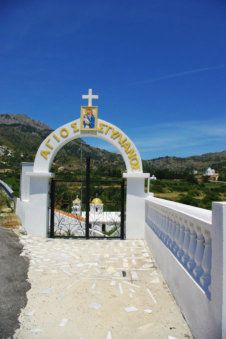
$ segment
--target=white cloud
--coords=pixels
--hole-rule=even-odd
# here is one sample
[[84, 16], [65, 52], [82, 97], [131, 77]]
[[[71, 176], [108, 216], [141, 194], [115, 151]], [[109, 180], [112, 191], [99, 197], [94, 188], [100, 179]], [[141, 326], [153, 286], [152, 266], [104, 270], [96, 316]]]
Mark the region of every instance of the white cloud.
[[[180, 156], [197, 155], [209, 152], [214, 152], [221, 151], [226, 149], [226, 120], [217, 121], [215, 120], [202, 121], [199, 120], [195, 121], [185, 121], [167, 122], [160, 124], [153, 124], [150, 126], [144, 126], [128, 129], [127, 134], [135, 144], [143, 159], [149, 159], [166, 155], [173, 156]], [[94, 138], [85, 138], [85, 141], [95, 147], [99, 147], [112, 152], [118, 152], [112, 145], [102, 140]]]
[[168, 79], [182, 77], [184, 76], [193, 74], [198, 73], [215, 70], [226, 68], [226, 65], [218, 65], [220, 66], [216, 66], [201, 68], [181, 72], [177, 72], [169, 74], [164, 75], [159, 77], [153, 78], [148, 79], [135, 82], [131, 83], [131, 85], [145, 84]]
[[136, 128], [136, 134], [132, 139], [136, 145], [140, 152], [142, 157], [149, 158], [155, 156], [158, 152], [158, 156], [169, 155], [173, 155], [183, 154], [183, 150], [192, 154], [201, 154], [209, 150], [210, 152], [215, 151], [220, 151], [226, 149], [226, 121], [217, 121], [192, 121], [172, 122], [168, 122], [161, 124], [157, 124], [147, 127]]

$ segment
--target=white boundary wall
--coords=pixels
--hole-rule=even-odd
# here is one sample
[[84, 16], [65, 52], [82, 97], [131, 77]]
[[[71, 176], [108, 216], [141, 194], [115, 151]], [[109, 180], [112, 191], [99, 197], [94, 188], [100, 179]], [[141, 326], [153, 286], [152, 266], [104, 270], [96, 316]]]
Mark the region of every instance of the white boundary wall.
[[226, 282], [226, 202], [214, 203], [212, 212], [207, 210], [185, 205], [156, 198], [150, 196], [146, 199], [145, 206], [145, 239], [153, 254], [162, 272], [164, 277], [189, 325], [195, 338], [200, 339], [211, 339], [226, 338], [226, 298], [225, 294]]

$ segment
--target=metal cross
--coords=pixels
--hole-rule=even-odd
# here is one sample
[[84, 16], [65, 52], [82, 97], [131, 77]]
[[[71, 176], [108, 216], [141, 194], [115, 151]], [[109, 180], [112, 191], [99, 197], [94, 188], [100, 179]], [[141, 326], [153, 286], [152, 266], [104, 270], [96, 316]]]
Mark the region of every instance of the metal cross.
[[88, 99], [88, 106], [92, 106], [92, 100], [94, 99], [98, 99], [99, 97], [99, 95], [92, 95], [92, 89], [89, 89], [88, 91], [88, 95], [82, 95], [82, 99]]

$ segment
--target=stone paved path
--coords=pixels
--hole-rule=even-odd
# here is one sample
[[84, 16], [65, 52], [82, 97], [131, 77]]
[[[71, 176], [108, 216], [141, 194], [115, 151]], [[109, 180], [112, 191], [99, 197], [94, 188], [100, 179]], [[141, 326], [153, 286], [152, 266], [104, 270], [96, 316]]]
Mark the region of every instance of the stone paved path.
[[88, 240], [44, 239], [28, 236], [21, 236], [21, 240], [24, 246], [23, 254], [30, 258], [29, 279], [32, 288], [27, 292], [28, 302], [26, 306], [22, 311], [20, 317], [21, 326], [15, 333], [14, 338], [31, 338], [98, 339], [111, 339], [162, 338], [169, 339], [192, 338], [190, 331], [157, 267], [151, 254], [144, 241], [98, 240], [100, 241]]

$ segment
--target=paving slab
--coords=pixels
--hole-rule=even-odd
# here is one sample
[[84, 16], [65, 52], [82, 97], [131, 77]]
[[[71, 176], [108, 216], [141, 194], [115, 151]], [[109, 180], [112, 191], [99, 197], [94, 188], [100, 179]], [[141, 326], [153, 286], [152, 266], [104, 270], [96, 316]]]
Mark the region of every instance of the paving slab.
[[154, 259], [144, 241], [138, 240], [85, 240], [63, 239], [45, 239], [24, 235], [20, 237], [24, 248], [22, 254], [30, 259], [28, 276], [31, 288], [27, 293], [27, 306], [22, 309], [19, 319], [21, 327], [15, 331], [14, 338], [27, 339], [35, 338], [98, 339], [110, 339], [163, 338], [168, 339], [193, 338], [191, 333], [185, 321], [168, 288]]

